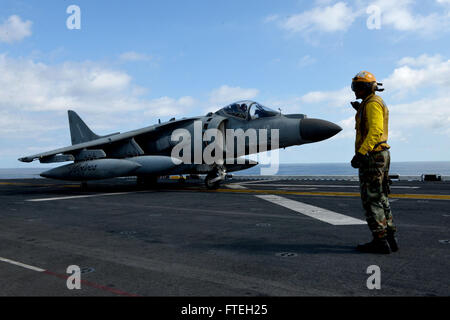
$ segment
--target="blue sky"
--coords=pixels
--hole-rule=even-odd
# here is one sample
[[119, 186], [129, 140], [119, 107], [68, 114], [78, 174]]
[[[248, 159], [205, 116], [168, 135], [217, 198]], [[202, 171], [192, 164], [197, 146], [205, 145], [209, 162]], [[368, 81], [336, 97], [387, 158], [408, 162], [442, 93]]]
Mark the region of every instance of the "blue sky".
[[[387, 89], [382, 95], [390, 109], [390, 140], [393, 161], [450, 161], [450, 46], [448, 39], [450, 32], [450, 0], [350, 1], [194, 1], [93, 1], [71, 0], [15, 1], [3, 0], [0, 4], [0, 167], [26, 167], [43, 165], [19, 163], [16, 158], [70, 144], [66, 112], [69, 108], [77, 111], [90, 127], [99, 134], [133, 129], [171, 118], [207, 114], [235, 100], [252, 99], [275, 109], [281, 108], [284, 113], [304, 113], [313, 118], [322, 118], [339, 124], [345, 129], [334, 138], [319, 143], [289, 148], [280, 152], [280, 161], [285, 163], [348, 162], [354, 154], [354, 111], [348, 103], [354, 99], [350, 87], [351, 78], [360, 70], [370, 70]], [[70, 30], [66, 27], [67, 7], [73, 4], [79, 6], [81, 13], [81, 30]], [[379, 29], [369, 29], [367, 22], [372, 15], [366, 11], [371, 5], [379, 14]]]

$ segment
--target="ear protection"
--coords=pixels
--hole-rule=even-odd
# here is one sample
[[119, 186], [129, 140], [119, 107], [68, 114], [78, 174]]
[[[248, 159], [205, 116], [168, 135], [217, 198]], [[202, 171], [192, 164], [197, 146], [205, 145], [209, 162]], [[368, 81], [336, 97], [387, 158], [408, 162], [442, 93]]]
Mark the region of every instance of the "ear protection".
[[373, 83], [372, 92], [378, 91], [380, 92], [384, 91], [384, 88], [378, 88], [378, 86], [382, 86], [384, 84], [382, 83], [375, 82]]

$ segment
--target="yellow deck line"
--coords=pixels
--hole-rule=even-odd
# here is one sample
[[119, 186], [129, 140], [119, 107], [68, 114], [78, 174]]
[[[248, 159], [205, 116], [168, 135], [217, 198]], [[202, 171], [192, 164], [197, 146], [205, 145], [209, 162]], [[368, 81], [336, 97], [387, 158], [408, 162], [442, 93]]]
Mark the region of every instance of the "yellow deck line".
[[443, 195], [425, 194], [394, 194], [390, 195], [391, 198], [395, 198], [402, 199], [400, 198], [411, 199], [422, 199], [441, 200], [450, 200], [450, 195]]
[[[259, 194], [271, 194], [292, 195], [315, 196], [345, 197], [360, 197], [360, 193], [354, 192], [315, 192], [293, 191], [281, 190], [259, 189], [226, 189], [208, 190], [200, 188], [187, 188], [182, 190], [210, 192], [242, 193]], [[429, 200], [450, 200], [450, 195], [422, 194], [390, 194], [389, 198], [398, 199], [406, 199]], [[8, 182], [0, 182], [0, 185], [7, 185], [30, 186], [52, 186], [52, 184], [32, 184], [28, 183]], [[74, 188], [79, 186], [77, 183], [72, 185], [64, 185], [61, 187], [69, 187]], [[181, 189], [177, 189], [178, 191]]]
[[[358, 197], [360, 197], [360, 193], [350, 192], [306, 192], [294, 191], [259, 189], [260, 190], [250, 189], [218, 189], [217, 192], [226, 192], [249, 193], [258, 193], [256, 194], [265, 193], [273, 194], [294, 195], [319, 196]], [[450, 195], [421, 194], [390, 194], [389, 198], [408, 199], [417, 199], [440, 200], [450, 200]]]
[[0, 182], [0, 185], [8, 185], [25, 186], [51, 186], [54, 184], [33, 184], [27, 183], [11, 182]]
[[18, 182], [0, 182], [0, 185], [4, 185], [23, 186], [28, 186], [47, 187], [53, 186], [58, 187], [75, 187], [79, 188], [80, 186], [80, 184], [65, 185], [49, 184], [33, 184], [22, 182], [24, 183]]

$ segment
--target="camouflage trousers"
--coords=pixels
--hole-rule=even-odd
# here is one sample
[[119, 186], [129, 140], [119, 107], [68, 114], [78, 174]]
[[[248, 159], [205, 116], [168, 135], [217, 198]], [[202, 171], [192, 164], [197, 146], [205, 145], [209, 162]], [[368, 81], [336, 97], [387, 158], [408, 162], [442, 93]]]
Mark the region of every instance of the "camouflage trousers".
[[396, 232], [396, 227], [393, 222], [393, 218], [389, 202], [388, 195], [390, 193], [389, 180], [390, 154], [389, 150], [382, 151], [370, 153], [368, 158], [368, 162], [362, 165], [359, 169], [360, 190], [361, 194], [362, 204], [365, 211], [366, 219], [368, 226], [374, 237], [381, 238], [385, 237], [388, 232]]

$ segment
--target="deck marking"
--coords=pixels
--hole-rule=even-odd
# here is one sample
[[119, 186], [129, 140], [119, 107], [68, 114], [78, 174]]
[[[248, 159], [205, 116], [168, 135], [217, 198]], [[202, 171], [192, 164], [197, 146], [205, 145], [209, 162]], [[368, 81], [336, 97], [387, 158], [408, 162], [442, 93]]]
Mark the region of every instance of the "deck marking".
[[[290, 191], [269, 189], [228, 189], [206, 190], [198, 188], [193, 188], [188, 191], [213, 192], [224, 192], [232, 193], [234, 192], [239, 193], [274, 194], [290, 195], [313, 196], [325, 196], [360, 197], [360, 192], [318, 192], [320, 191], [314, 192]], [[390, 194], [389, 199], [393, 198], [404, 199], [418, 199], [441, 200], [450, 200], [450, 195], [440, 194], [442, 195], [430, 194]]]
[[[228, 192], [266, 194], [296, 195], [307, 196], [315, 196], [360, 197], [360, 192], [330, 192], [322, 191], [324, 192], [316, 191], [318, 192], [295, 191], [267, 189], [254, 189], [232, 188], [212, 190], [206, 190], [194, 187], [188, 189], [174, 191], [178, 191], [223, 192]], [[450, 195], [444, 194], [390, 194], [389, 199], [417, 199], [440, 200], [450, 200]], [[50, 198], [38, 199], [31, 199], [25, 200], [34, 202], [43, 201], [62, 200], [76, 198], [96, 197], [97, 196], [116, 195], [140, 192], [147, 192], [145, 191], [131, 191], [133, 192], [108, 193], [85, 195]], [[248, 182], [234, 183], [237, 185], [248, 184]], [[73, 187], [76, 185], [66, 185], [62, 187]], [[400, 189], [403, 186], [393, 186]], [[412, 189], [421, 187], [408, 187]], [[291, 187], [300, 185], [288, 185]], [[317, 186], [315, 185], [304, 185], [307, 186]], [[261, 187], [265, 185], [257, 185]], [[316, 185], [320, 187], [324, 185]], [[55, 185], [57, 187], [61, 186]]]
[[0, 261], [4, 262], [18, 266], [31, 270], [39, 272], [43, 272], [46, 271], [46, 270], [36, 267], [19, 262], [12, 260], [1, 257], [0, 256]]
[[231, 189], [247, 189], [246, 187], [241, 185], [242, 184], [237, 184], [233, 183], [231, 184], [225, 184], [224, 186]]
[[[360, 188], [360, 186], [358, 185], [332, 185], [312, 184], [261, 184], [257, 186], [261, 186], [280, 187], [313, 187], [340, 188]], [[421, 187], [415, 186], [392, 186], [389, 188], [404, 189], [418, 189]], [[255, 184], [257, 182], [242, 182], [241, 185]]]
[[286, 198], [275, 195], [255, 195], [259, 198], [276, 204], [297, 212], [319, 220], [333, 225], [362, 225], [367, 223], [365, 221], [351, 217], [332, 211], [304, 203]]
[[86, 195], [68, 196], [60, 197], [46, 198], [30, 199], [25, 200], [27, 201], [33, 202], [50, 201], [60, 200], [73, 199], [84, 198], [95, 197], [104, 196], [121, 195], [125, 194], [136, 193], [136, 191], [132, 191], [134, 192], [126, 192], [106, 193], [94, 194]]
[[[60, 274], [47, 270], [26, 264], [12, 260], [6, 258], [0, 257], [0, 261], [21, 267], [27, 269], [38, 272], [48, 275], [54, 276], [62, 279], [66, 279], [70, 276], [64, 274]], [[117, 295], [132, 296], [136, 297], [137, 295], [106, 286], [102, 285], [92, 282], [84, 280], [81, 280], [81, 283], [85, 285], [105, 291], [107, 291]]]
[[253, 180], [249, 181], [237, 182], [240, 184], [255, 184], [267, 182], [271, 182], [282, 181], [286, 179], [262, 179], [260, 180]]

